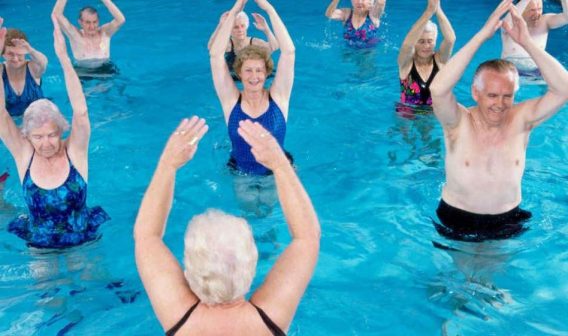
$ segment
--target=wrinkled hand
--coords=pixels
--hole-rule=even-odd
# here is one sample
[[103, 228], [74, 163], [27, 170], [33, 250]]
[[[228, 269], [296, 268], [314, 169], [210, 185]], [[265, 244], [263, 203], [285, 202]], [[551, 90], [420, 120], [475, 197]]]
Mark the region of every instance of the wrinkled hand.
[[251, 147], [251, 151], [256, 160], [265, 167], [273, 171], [280, 167], [289, 163], [282, 149], [275, 138], [264, 128], [259, 123], [248, 120], [244, 120], [239, 123], [238, 133]]
[[531, 38], [528, 29], [526, 22], [520, 14], [516, 8], [513, 5], [509, 11], [512, 19], [510, 24], [509, 22], [503, 22], [503, 28], [510, 37], [517, 43], [522, 46]]
[[31, 47], [29, 43], [25, 40], [21, 39], [12, 39], [11, 41], [14, 46], [14, 47], [18, 47], [22, 48], [28, 53], [30, 53], [32, 48]]
[[255, 0], [256, 3], [259, 7], [260, 8], [265, 11], [267, 11], [273, 6], [266, 0]]
[[254, 23], [253, 23], [256, 29], [257, 29], [264, 32], [264, 31], [268, 30], [268, 24], [265, 18], [261, 15], [257, 13], [252, 13], [252, 15], [254, 19]]
[[185, 118], [172, 134], [167, 142], [159, 161], [177, 170], [178, 169], [192, 159], [197, 150], [197, 147], [200, 140], [208, 130], [205, 120], [196, 116], [194, 116], [189, 119]]
[[55, 15], [51, 16], [54, 27], [53, 35], [54, 39], [54, 46], [55, 52], [58, 57], [59, 58], [68, 57], [67, 49], [65, 40], [63, 35], [58, 21]]
[[220, 24], [224, 22], [228, 16], [229, 15], [229, 11], [225, 11], [220, 17], [219, 22]]
[[4, 49], [5, 39], [6, 33], [7, 31], [5, 27], [2, 27], [3, 22], [3, 18], [1, 16], [0, 19], [0, 51]]
[[484, 39], [488, 39], [492, 37], [497, 30], [502, 26], [503, 22], [500, 18], [511, 9], [512, 5], [512, 0], [503, 0], [494, 11], [490, 16], [485, 24], [480, 31]]
[[433, 12], [436, 12], [440, 6], [440, 0], [428, 0], [427, 9]]

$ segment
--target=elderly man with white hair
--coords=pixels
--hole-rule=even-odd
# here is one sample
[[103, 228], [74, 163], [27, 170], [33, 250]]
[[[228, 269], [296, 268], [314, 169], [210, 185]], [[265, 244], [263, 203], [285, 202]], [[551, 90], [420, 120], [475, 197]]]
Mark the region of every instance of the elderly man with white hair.
[[[541, 48], [531, 37], [526, 23], [509, 0], [503, 0], [492, 14], [479, 32], [457, 53], [449, 60], [446, 66], [439, 72], [431, 86], [434, 112], [443, 128], [446, 151], [445, 164], [446, 180], [437, 212], [441, 223], [435, 225], [439, 233], [451, 239], [478, 242], [486, 240], [505, 239], [519, 234], [525, 230], [524, 222], [531, 217], [531, 213], [520, 208], [522, 178], [525, 168], [526, 152], [531, 131], [558, 112], [568, 100], [568, 71], [555, 59]], [[477, 105], [468, 108], [458, 103], [453, 90], [476, 52], [485, 41], [489, 40], [502, 25], [513, 40], [525, 49], [538, 66], [548, 86], [546, 93], [542, 96], [516, 103], [514, 99], [518, 86], [519, 78], [515, 65], [502, 59], [486, 61], [478, 66], [471, 89], [473, 98]], [[499, 19], [508, 12], [512, 15], [512, 23], [503, 22]]]
[[[522, 17], [526, 22], [530, 36], [538, 47], [544, 50], [547, 44], [548, 34], [551, 29], [556, 29], [568, 24], [568, 0], [560, 0], [563, 9], [562, 13], [553, 13], [543, 14], [543, 0], [521, 0], [516, 6], [517, 12], [522, 13]], [[514, 63], [522, 76], [537, 77], [542, 77], [537, 65], [528, 52], [509, 35], [505, 29], [501, 29], [502, 49], [501, 58], [508, 60]], [[511, 23], [511, 15], [505, 16], [505, 22]]]
[[163, 240], [167, 220], [172, 204], [176, 174], [181, 167], [191, 160], [197, 149], [198, 143], [208, 129], [203, 118], [184, 119], [170, 137], [162, 154], [151, 182], [143, 198], [134, 229], [136, 261], [139, 273], [156, 315], [167, 335], [283, 335], [290, 325], [301, 298], [312, 276], [319, 254], [320, 229], [318, 219], [309, 197], [276, 139], [259, 124], [248, 120], [240, 122], [239, 133], [250, 145], [252, 153], [259, 162], [273, 171], [283, 212], [287, 221], [292, 240], [261, 284], [248, 300], [244, 297], [250, 288], [256, 269], [258, 253], [250, 227], [244, 219], [213, 210], [194, 217], [188, 224], [185, 236], [184, 271]]
[[[90, 124], [87, 107], [81, 84], [69, 58], [63, 36], [56, 20], [52, 17], [54, 24], [54, 49], [63, 69], [66, 87], [73, 112], [71, 133], [67, 139], [62, 139], [63, 132], [69, 129], [69, 125], [55, 104], [46, 99], [35, 100], [24, 112], [22, 130], [19, 130], [5, 108], [3, 83], [0, 77], [0, 137], [9, 150], [15, 160], [29, 214], [22, 215], [10, 222], [8, 230], [28, 242], [30, 246], [38, 248], [64, 248], [74, 246], [98, 238], [97, 228], [110, 217], [100, 207], [88, 208], [86, 204], [88, 169], [88, 149], [90, 134]], [[6, 32], [5, 28], [0, 28], [0, 47], [4, 45]]]
[[[430, 85], [440, 68], [447, 62], [450, 57], [456, 38], [454, 31], [440, 4], [440, 0], [429, 0], [426, 9], [418, 20], [414, 24], [405, 38], [399, 52], [398, 59], [399, 75], [401, 92], [400, 103], [416, 106], [431, 105], [432, 101], [430, 93]], [[430, 20], [435, 13], [442, 31], [443, 39], [439, 50], [435, 51], [438, 30], [436, 25]]]

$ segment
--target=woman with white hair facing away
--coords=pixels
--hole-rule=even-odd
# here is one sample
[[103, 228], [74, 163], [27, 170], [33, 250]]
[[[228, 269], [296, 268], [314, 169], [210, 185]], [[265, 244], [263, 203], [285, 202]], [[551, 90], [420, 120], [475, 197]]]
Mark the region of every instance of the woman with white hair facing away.
[[151, 182], [143, 198], [134, 229], [136, 261], [139, 273], [156, 315], [167, 335], [285, 335], [284, 331], [288, 330], [300, 300], [313, 274], [319, 251], [320, 229], [317, 216], [309, 198], [295, 172], [275, 138], [259, 124], [248, 120], [240, 122], [239, 133], [250, 145], [253, 154], [259, 162], [273, 171], [283, 212], [287, 220], [292, 239], [263, 282], [247, 301], [245, 296], [249, 290], [255, 273], [258, 253], [250, 227], [244, 219], [225, 214], [217, 210], [211, 210], [195, 217], [189, 222], [185, 236], [184, 261], [185, 272], [163, 241], [166, 223], [172, 204], [176, 174], [179, 169], [192, 158], [196, 151], [198, 142], [207, 130], [204, 119], [193, 117], [184, 120], [170, 137], [162, 154]]
[[[226, 48], [224, 56], [230, 72], [234, 73], [233, 65], [236, 59], [236, 54], [247, 46], [254, 45], [266, 48], [269, 54], [273, 53], [274, 51], [278, 50], [279, 46], [278, 42], [271, 30], [265, 18], [261, 15], [257, 13], [251, 13], [255, 21], [254, 26], [265, 34], [268, 42], [261, 39], [248, 36], [248, 30], [250, 23], [249, 18], [245, 11], [241, 11], [236, 14], [234, 22]], [[228, 10], [227, 12], [223, 13], [215, 30], [208, 42], [208, 50], [210, 49], [222, 24], [229, 14]], [[234, 75], [233, 78], [239, 80], [238, 76]]]
[[[439, 0], [428, 0], [428, 4], [426, 9], [422, 15], [412, 27], [404, 40], [399, 52], [398, 61], [401, 90], [400, 102], [404, 104], [409, 104], [415, 106], [425, 105], [432, 106], [432, 100], [429, 87], [438, 71], [449, 59], [456, 39], [455, 33], [448, 19], [442, 10]], [[435, 13], [442, 31], [443, 39], [439, 51], [435, 51], [438, 28], [430, 19]]]
[[[22, 131], [19, 130], [5, 108], [3, 84], [0, 78], [0, 137], [9, 150], [15, 160], [29, 214], [20, 216], [9, 223], [8, 230], [28, 242], [30, 246], [40, 248], [61, 248], [74, 246], [98, 238], [97, 228], [110, 217], [100, 207], [90, 208], [86, 207], [88, 167], [88, 149], [90, 134], [90, 125], [86, 102], [80, 82], [73, 68], [67, 53], [65, 42], [58, 23], [54, 19], [54, 49], [63, 69], [66, 87], [73, 112], [71, 133], [67, 139], [62, 139], [62, 134], [70, 127], [55, 104], [46, 99], [40, 99], [33, 102], [24, 112]], [[6, 31], [3, 27], [0, 31], [0, 46], [4, 45]]]

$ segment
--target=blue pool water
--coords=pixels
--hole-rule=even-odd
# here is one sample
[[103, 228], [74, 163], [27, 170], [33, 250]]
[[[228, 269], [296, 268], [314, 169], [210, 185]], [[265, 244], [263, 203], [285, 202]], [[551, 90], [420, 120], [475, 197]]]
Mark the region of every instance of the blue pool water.
[[[524, 206], [534, 214], [528, 233], [497, 246], [465, 247], [472, 253], [455, 262], [447, 252], [432, 247], [433, 240], [451, 244], [438, 237], [431, 223], [444, 179], [441, 125], [429, 114], [411, 120], [400, 118], [393, 110], [399, 94], [396, 58], [401, 40], [425, 6], [425, 0], [389, 1], [381, 28], [383, 41], [374, 52], [351, 51], [344, 48], [339, 23], [328, 21], [323, 14], [328, 1], [277, 1], [273, 2], [288, 27], [297, 49], [296, 77], [292, 96], [286, 147], [295, 157], [297, 169], [317, 209], [322, 224], [322, 243], [319, 264], [290, 329], [290, 335], [440, 335], [444, 330], [449, 335], [568, 335], [568, 217], [567, 108], [532, 133], [523, 184]], [[93, 128], [90, 151], [89, 205], [102, 205], [113, 218], [102, 227], [102, 240], [58, 254], [33, 251], [6, 230], [7, 223], [24, 205], [12, 162], [4, 146], [0, 146], [0, 171], [7, 167], [12, 173], [5, 191], [5, 199], [17, 208], [0, 212], [0, 335], [156, 335], [162, 332], [141, 285], [134, 265], [132, 229], [138, 206], [167, 137], [182, 117], [197, 114], [207, 119], [210, 128], [194, 160], [179, 174], [174, 205], [165, 239], [176, 255], [181, 259], [184, 227], [191, 216], [213, 206], [240, 215], [233, 190], [232, 179], [225, 166], [230, 148], [224, 120], [212, 86], [206, 44], [220, 14], [231, 6], [231, 1], [183, 1], [117, 0], [128, 21], [113, 39], [112, 54], [121, 76], [106, 82], [85, 82]], [[0, 1], [0, 12], [6, 26], [24, 29], [35, 47], [48, 55], [50, 62], [44, 81], [44, 91], [70, 116], [61, 72], [52, 49], [50, 13], [52, 1], [8, 0]], [[289, 239], [280, 208], [266, 218], [250, 218], [261, 254], [254, 286], [258, 285]], [[481, 27], [496, 1], [458, 1], [442, 3], [458, 37], [456, 51]], [[550, 33], [548, 51], [568, 66], [567, 28]], [[478, 52], [472, 64], [499, 56], [500, 42], [497, 35]], [[471, 105], [469, 87], [474, 66], [470, 67], [455, 91], [460, 101]], [[516, 98], [523, 99], [544, 93], [543, 86], [523, 86]], [[71, 18], [86, 3], [70, 0], [66, 13]], [[477, 284], [479, 264], [484, 264], [486, 283]], [[545, 11], [560, 12], [560, 5], [546, 2]], [[110, 16], [102, 9], [103, 22]], [[249, 0], [247, 12], [256, 6]], [[252, 26], [249, 33], [259, 36]]]

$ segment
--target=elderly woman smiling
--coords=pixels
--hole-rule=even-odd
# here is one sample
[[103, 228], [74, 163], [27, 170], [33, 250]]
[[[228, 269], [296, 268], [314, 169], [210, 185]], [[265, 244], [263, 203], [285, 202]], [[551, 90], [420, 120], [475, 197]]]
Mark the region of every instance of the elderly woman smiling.
[[255, 273], [258, 254], [250, 228], [245, 220], [214, 210], [196, 216], [189, 222], [185, 236], [184, 271], [162, 239], [173, 199], [175, 179], [178, 170], [194, 156], [198, 142], [208, 129], [204, 120], [194, 117], [183, 121], [171, 136], [162, 154], [151, 182], [143, 198], [134, 229], [136, 261], [139, 273], [156, 314], [167, 335], [283, 335], [289, 327], [301, 298], [310, 280], [317, 261], [319, 249], [320, 229], [318, 220], [310, 200], [296, 174], [275, 138], [260, 125], [249, 120], [241, 122], [238, 132], [251, 145], [253, 154], [259, 162], [274, 172], [279, 197], [292, 239], [263, 282], [247, 301], [245, 296], [249, 290]]
[[[100, 224], [110, 218], [99, 206], [91, 209], [86, 206], [88, 166], [88, 147], [90, 135], [90, 125], [85, 98], [83, 94], [81, 85], [68, 56], [64, 40], [58, 24], [54, 20], [54, 43], [55, 51], [63, 69], [67, 90], [73, 111], [72, 128], [68, 139], [62, 139], [62, 133], [70, 127], [67, 122], [53, 103], [45, 99], [36, 100], [24, 112], [22, 132], [19, 130], [5, 108], [3, 85], [0, 81], [0, 137], [14, 158], [22, 185], [25, 200], [30, 214], [20, 216], [9, 224], [9, 230], [28, 242], [30, 246], [41, 248], [61, 248], [73, 246], [98, 238], [97, 231]], [[6, 29], [0, 28], [0, 46], [4, 45]]]

